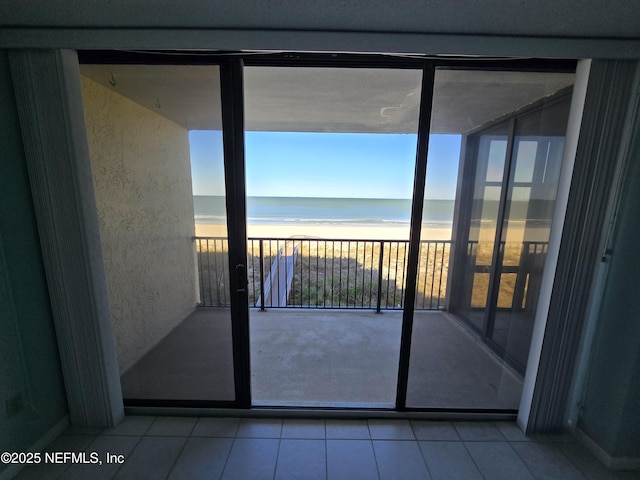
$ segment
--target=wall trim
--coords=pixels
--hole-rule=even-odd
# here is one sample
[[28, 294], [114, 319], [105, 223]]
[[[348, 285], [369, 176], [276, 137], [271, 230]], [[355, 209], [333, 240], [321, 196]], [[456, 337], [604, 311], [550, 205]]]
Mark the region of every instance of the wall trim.
[[613, 470], [640, 470], [640, 457], [616, 457], [609, 454], [592, 439], [580, 429], [576, 428], [571, 431], [575, 438], [601, 462], [607, 468]]
[[468, 55], [550, 58], [640, 58], [640, 39], [507, 35], [430, 33], [418, 32], [322, 30], [300, 29], [220, 28], [174, 28], [150, 27], [146, 28], [90, 27], [35, 27], [14, 25], [0, 28], [0, 48], [60, 48], [83, 49], [210, 49], [225, 51], [251, 50], [256, 51], [296, 51], [341, 52]]
[[9, 51], [9, 58], [34, 205], [67, 397], [70, 421], [73, 426], [113, 426], [123, 418], [124, 414], [99, 233], [99, 229], [91, 173], [81, 94], [79, 68], [76, 53], [68, 50]]

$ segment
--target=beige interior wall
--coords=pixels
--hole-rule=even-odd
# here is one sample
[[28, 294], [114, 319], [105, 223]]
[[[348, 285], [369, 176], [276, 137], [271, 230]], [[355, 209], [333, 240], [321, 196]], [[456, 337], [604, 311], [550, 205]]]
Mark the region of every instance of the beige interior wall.
[[197, 287], [194, 272], [195, 257], [193, 239], [194, 223], [188, 130], [86, 78], [82, 78], [82, 90], [101, 238], [120, 371], [122, 374], [195, 308], [197, 300]]

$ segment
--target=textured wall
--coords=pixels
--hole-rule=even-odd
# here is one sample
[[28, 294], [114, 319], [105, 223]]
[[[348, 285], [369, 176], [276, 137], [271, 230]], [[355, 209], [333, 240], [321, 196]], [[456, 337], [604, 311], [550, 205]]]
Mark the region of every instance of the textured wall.
[[193, 207], [188, 136], [188, 130], [83, 77], [82, 84], [86, 120], [105, 267], [120, 370], [124, 372], [173, 328], [196, 306], [195, 256], [192, 238], [194, 234]]

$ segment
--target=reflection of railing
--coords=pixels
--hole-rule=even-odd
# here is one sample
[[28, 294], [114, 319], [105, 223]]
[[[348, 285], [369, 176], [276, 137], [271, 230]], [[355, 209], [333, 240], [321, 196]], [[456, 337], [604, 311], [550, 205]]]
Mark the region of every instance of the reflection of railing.
[[[548, 242], [537, 241], [507, 242], [502, 241], [500, 245], [499, 256], [499, 265], [496, 271], [500, 276], [497, 308], [502, 309], [524, 310], [537, 301], [543, 265], [548, 248]], [[467, 254], [469, 262], [473, 267], [473, 276], [468, 279], [473, 282], [471, 306], [477, 308], [484, 308], [486, 304], [486, 299], [489, 286], [489, 275], [492, 269], [493, 242], [468, 241]]]
[[[396, 240], [366, 240], [289, 238], [251, 238], [248, 242], [248, 256], [247, 273], [250, 306], [262, 309], [280, 307], [317, 308], [392, 309], [401, 309], [404, 303], [408, 241]], [[200, 283], [200, 305], [205, 306], [225, 306], [229, 304], [228, 279], [227, 238], [195, 237]], [[421, 241], [415, 305], [417, 309], [443, 309], [445, 301], [450, 241]]]

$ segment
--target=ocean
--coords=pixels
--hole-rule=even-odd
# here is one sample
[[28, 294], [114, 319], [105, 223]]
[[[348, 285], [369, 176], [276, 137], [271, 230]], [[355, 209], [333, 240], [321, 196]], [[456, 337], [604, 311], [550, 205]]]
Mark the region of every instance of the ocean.
[[[378, 225], [391, 226], [406, 226], [410, 223], [411, 199], [374, 199], [286, 197], [247, 197], [247, 219], [249, 224], [300, 225], [310, 224], [317, 225], [372, 226]], [[194, 200], [195, 224], [224, 224], [225, 214], [225, 201], [223, 196], [207, 196], [195, 195]], [[423, 227], [451, 227], [453, 219], [454, 200], [424, 200]]]

